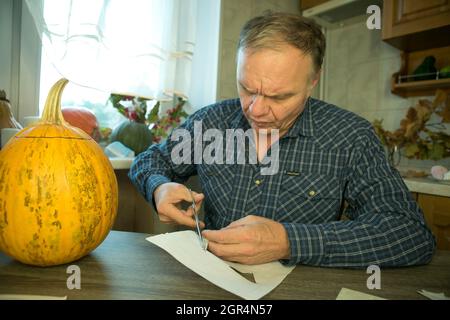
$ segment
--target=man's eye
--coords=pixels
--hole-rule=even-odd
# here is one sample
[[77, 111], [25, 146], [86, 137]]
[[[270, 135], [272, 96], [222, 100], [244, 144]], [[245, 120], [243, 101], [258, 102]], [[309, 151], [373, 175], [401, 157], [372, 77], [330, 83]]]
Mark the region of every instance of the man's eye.
[[276, 97], [271, 97], [272, 100], [277, 101], [282, 101], [286, 99], [285, 97], [280, 97], [274, 96]]

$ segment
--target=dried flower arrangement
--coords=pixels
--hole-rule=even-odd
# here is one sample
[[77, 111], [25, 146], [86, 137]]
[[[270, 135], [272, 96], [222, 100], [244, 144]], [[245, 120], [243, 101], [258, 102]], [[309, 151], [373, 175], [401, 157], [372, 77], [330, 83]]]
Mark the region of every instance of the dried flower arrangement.
[[[450, 156], [450, 135], [444, 132], [445, 128], [445, 123], [450, 123], [450, 103], [446, 92], [441, 90], [437, 90], [434, 101], [424, 100], [420, 100], [414, 107], [410, 107], [405, 118], [400, 123], [400, 128], [393, 132], [383, 129], [382, 120], [375, 120], [373, 124], [377, 134], [390, 153], [397, 148], [404, 150], [403, 155], [408, 158], [424, 160], [426, 159], [439, 160]], [[440, 120], [434, 123], [429, 122], [433, 114], [437, 115]]]

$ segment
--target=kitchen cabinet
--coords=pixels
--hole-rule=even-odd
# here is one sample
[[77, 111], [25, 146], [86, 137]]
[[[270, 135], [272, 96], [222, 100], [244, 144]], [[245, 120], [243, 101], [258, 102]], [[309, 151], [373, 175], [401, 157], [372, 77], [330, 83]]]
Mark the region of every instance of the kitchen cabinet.
[[382, 39], [401, 50], [408, 52], [446, 46], [450, 46], [450, 0], [430, 0], [426, 1], [420, 0], [384, 0], [383, 5], [383, 16]]
[[[119, 191], [118, 212], [112, 229], [118, 231], [140, 232], [152, 234], [157, 234], [184, 230], [189, 228], [173, 224], [167, 224], [160, 222], [156, 212], [152, 205], [148, 203], [144, 197], [137, 190], [128, 177], [128, 171], [127, 167], [122, 169], [116, 169], [115, 172], [118, 183]], [[193, 190], [200, 190], [199, 179], [195, 176], [190, 178], [186, 183], [187, 186]], [[201, 208], [199, 212], [200, 218], [203, 219], [203, 208]]]
[[450, 250], [450, 197], [446, 197], [426, 194], [421, 194], [421, 192], [418, 196], [418, 203], [424, 213], [425, 219], [428, 226], [429, 226], [436, 238], [437, 244], [437, 248], [443, 250]]
[[443, 78], [438, 72], [433, 79], [413, 82], [411, 77], [408, 78], [427, 56], [434, 56], [436, 60], [436, 65], [437, 70], [450, 65], [450, 0], [384, 0], [382, 14], [383, 12], [382, 39], [391, 45], [401, 50], [402, 65], [400, 70], [392, 75], [391, 82], [391, 92], [405, 98], [415, 96], [433, 96], [438, 88], [450, 93], [450, 78]]
[[300, 0], [300, 6], [301, 10], [304, 10], [317, 6], [326, 2], [328, 2], [328, 0]]
[[436, 60], [435, 66], [438, 71], [447, 66], [450, 66], [450, 46], [442, 47], [416, 51], [412, 52], [401, 52], [401, 61], [402, 61], [400, 70], [392, 75], [391, 82], [391, 92], [405, 98], [415, 96], [434, 96], [437, 89], [441, 89], [450, 94], [450, 78], [443, 78], [437, 73], [434, 80], [412, 81], [406, 75], [412, 75], [414, 71], [424, 60], [427, 56], [434, 56]]

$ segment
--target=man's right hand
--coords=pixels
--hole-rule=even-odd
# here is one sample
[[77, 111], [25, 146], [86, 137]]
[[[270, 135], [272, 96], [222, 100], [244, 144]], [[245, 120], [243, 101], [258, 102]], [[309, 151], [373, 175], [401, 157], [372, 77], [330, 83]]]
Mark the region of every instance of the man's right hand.
[[[195, 221], [193, 218], [194, 212], [191, 205], [187, 210], [181, 210], [181, 202], [185, 201], [191, 203], [193, 202], [188, 188], [182, 184], [170, 182], [171, 183], [164, 183], [156, 188], [153, 195], [160, 221], [164, 223], [175, 223], [192, 227], [196, 227]], [[204, 198], [204, 194], [192, 191], [196, 205], [197, 212], [199, 212], [202, 202]], [[204, 223], [200, 221], [200, 227], [204, 229]]]

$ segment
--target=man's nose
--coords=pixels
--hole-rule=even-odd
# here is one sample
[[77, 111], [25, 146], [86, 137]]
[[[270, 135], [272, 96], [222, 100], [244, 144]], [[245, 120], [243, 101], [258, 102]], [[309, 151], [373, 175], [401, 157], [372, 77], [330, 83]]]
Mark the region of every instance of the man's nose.
[[267, 106], [265, 101], [264, 100], [264, 96], [255, 94], [257, 95], [253, 96], [249, 106], [249, 110], [251, 114], [252, 115], [257, 118], [257, 117], [265, 115], [268, 111], [268, 106]]

